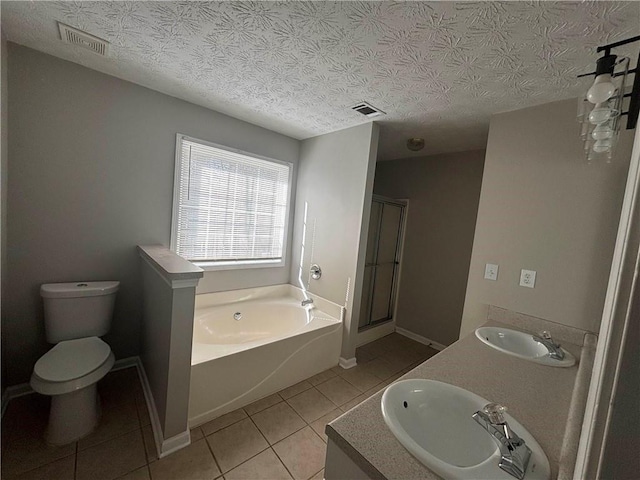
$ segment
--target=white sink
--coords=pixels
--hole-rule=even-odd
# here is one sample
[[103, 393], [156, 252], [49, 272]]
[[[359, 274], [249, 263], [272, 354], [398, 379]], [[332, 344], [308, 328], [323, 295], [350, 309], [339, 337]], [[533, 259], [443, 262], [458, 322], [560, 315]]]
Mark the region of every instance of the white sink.
[[477, 338], [487, 345], [504, 353], [537, 363], [549, 366], [562, 367], [572, 367], [575, 363], [575, 357], [570, 353], [562, 348], [565, 355], [564, 359], [560, 360], [551, 357], [547, 348], [530, 334], [510, 329], [498, 327], [481, 327], [475, 330]]
[[[483, 408], [489, 401], [467, 390], [439, 381], [420, 379], [400, 381], [389, 386], [383, 394], [381, 405], [385, 422], [397, 439], [414, 457], [431, 470], [446, 479], [501, 480], [515, 480], [513, 476], [499, 468], [499, 463], [501, 456], [497, 445], [492, 436], [472, 418], [473, 414]], [[548, 459], [535, 439], [525, 430], [523, 426], [509, 415], [504, 416], [514, 432], [523, 439], [532, 451], [524, 480], [548, 480], [551, 474]]]

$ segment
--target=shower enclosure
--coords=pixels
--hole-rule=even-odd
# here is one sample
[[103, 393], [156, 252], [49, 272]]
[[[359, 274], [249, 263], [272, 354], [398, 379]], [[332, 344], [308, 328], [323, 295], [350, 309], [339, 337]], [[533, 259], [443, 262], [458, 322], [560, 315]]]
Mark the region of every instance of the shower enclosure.
[[402, 237], [406, 213], [407, 202], [374, 195], [372, 200], [371, 213], [368, 236], [360, 319], [358, 325], [359, 331], [393, 320], [396, 300], [402, 243]]

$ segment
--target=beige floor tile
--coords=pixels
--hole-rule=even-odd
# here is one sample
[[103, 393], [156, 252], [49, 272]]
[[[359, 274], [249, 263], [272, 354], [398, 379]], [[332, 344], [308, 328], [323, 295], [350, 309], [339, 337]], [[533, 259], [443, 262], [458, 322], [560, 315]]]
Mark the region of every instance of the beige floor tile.
[[374, 359], [375, 357], [368, 353], [360, 347], [356, 349], [356, 359], [358, 364], [365, 363]]
[[199, 440], [204, 437], [204, 435], [201, 428], [200, 427], [196, 427], [196, 428], [190, 430], [191, 443], [192, 442], [193, 443]]
[[118, 480], [150, 480], [149, 470], [148, 466], [144, 466], [125, 475], [119, 478]]
[[362, 394], [350, 401], [340, 406], [340, 409], [344, 412], [346, 412], [362, 402], [368, 398], [367, 394]]
[[244, 408], [245, 412], [250, 416], [262, 411], [282, 401], [282, 397], [276, 393], [274, 394], [256, 401], [245, 407]]
[[225, 474], [225, 480], [291, 480], [291, 476], [271, 448], [269, 448], [256, 456]]
[[296, 480], [306, 480], [323, 468], [325, 461], [326, 445], [314, 431], [311, 427], [307, 427], [290, 436], [273, 446], [275, 452]]
[[208, 447], [206, 441], [202, 439], [149, 465], [152, 480], [173, 480], [177, 479], [184, 480], [212, 480], [221, 474]]
[[360, 392], [364, 392], [373, 387], [382, 381], [378, 377], [368, 373], [358, 366], [357, 366], [346, 371], [342, 376], [342, 378], [357, 388]]
[[251, 420], [248, 418], [223, 429], [211, 435], [206, 438], [223, 473], [232, 469], [268, 447], [269, 445], [260, 432]]
[[76, 475], [76, 480], [110, 480], [126, 474], [145, 465], [146, 459], [141, 429], [99, 444], [78, 453]]
[[326, 424], [330, 422], [343, 414], [343, 411], [339, 409], [336, 409], [331, 412], [325, 415], [319, 419], [309, 424], [322, 440], [326, 443], [327, 437], [325, 431]]
[[146, 425], [148, 426], [143, 427], [142, 431], [147, 461], [147, 463], [151, 463], [158, 460], [157, 448], [155, 442], [154, 434], [150, 425]]
[[337, 374], [332, 370], [330, 369], [315, 375], [309, 378], [308, 381], [311, 385], [315, 386], [328, 380], [336, 376]]
[[135, 403], [123, 403], [111, 406], [111, 408], [104, 408], [98, 425], [92, 433], [78, 442], [78, 450], [80, 451], [103, 442], [140, 428], [137, 410]]
[[218, 431], [243, 419], [247, 418], [246, 412], [242, 409], [238, 409], [236, 410], [221, 416], [201, 426], [203, 432], [205, 436], [207, 436]]
[[278, 393], [282, 398], [286, 400], [313, 387], [309, 382], [305, 380], [283, 390]]
[[43, 431], [29, 431], [19, 438], [12, 439], [3, 452], [1, 469], [3, 478], [22, 473], [47, 464], [56, 460], [72, 455], [76, 452], [76, 443], [58, 447], [47, 445], [44, 440], [43, 435]]
[[336, 405], [316, 389], [312, 388], [287, 400], [290, 406], [308, 423], [312, 422], [335, 409]]
[[73, 480], [75, 471], [75, 455], [71, 455], [38, 468], [24, 473], [15, 477], [11, 477], [11, 480]]
[[141, 426], [145, 426], [151, 424], [148, 407], [144, 395], [140, 396], [136, 396], [136, 406], [140, 423]]
[[329, 369], [338, 375], [340, 375], [346, 370], [342, 368], [342, 367], [338, 365], [339, 366], [331, 367], [333, 368]]
[[322, 470], [312, 477], [311, 478], [310, 480], [323, 480], [324, 478], [324, 469], [322, 469]]
[[286, 402], [282, 402], [254, 415], [252, 418], [254, 422], [268, 441], [272, 445], [298, 430], [306, 426], [305, 422]]
[[361, 394], [362, 392], [351, 384], [340, 377], [335, 377], [317, 386], [316, 388], [331, 401], [337, 405], [341, 405], [351, 400]]
[[389, 362], [382, 356], [371, 361], [358, 365], [365, 372], [375, 376], [381, 380], [385, 380], [402, 369], [400, 362]]

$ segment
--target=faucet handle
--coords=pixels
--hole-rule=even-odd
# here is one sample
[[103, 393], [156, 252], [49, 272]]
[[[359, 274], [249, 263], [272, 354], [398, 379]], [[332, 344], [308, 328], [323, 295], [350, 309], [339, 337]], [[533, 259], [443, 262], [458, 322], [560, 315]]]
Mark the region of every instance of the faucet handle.
[[551, 343], [552, 345], [556, 347], [560, 347], [560, 344], [554, 341], [550, 332], [545, 330], [540, 333], [540, 336], [544, 339]]
[[504, 424], [505, 422], [504, 414], [507, 410], [506, 406], [496, 403], [490, 403], [484, 406], [483, 411], [489, 418], [492, 424]]

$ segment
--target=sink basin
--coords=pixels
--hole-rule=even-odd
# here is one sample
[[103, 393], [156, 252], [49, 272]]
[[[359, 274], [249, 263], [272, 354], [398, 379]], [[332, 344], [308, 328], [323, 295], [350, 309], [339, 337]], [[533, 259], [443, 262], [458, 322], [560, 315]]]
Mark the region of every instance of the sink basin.
[[[446, 479], [511, 480], [515, 478], [499, 468], [500, 454], [496, 442], [472, 417], [475, 412], [482, 409], [489, 401], [462, 388], [434, 380], [412, 379], [397, 382], [388, 387], [383, 395], [381, 403], [383, 417], [388, 427], [398, 440], [414, 457], [431, 470]], [[514, 432], [523, 439], [532, 452], [524, 480], [549, 480], [550, 468], [548, 460], [540, 446], [521, 424], [506, 413], [505, 417]]]
[[564, 349], [562, 349], [565, 354], [565, 358], [560, 360], [550, 357], [547, 348], [541, 343], [534, 339], [532, 335], [527, 333], [506, 328], [496, 327], [481, 327], [475, 330], [477, 338], [487, 345], [501, 352], [544, 365], [559, 367], [572, 367], [575, 363], [575, 357]]

